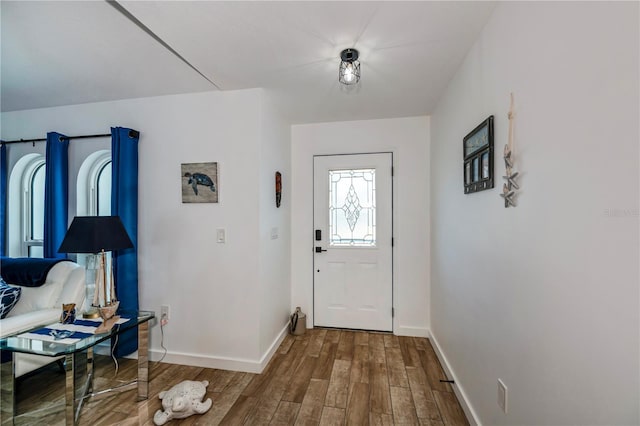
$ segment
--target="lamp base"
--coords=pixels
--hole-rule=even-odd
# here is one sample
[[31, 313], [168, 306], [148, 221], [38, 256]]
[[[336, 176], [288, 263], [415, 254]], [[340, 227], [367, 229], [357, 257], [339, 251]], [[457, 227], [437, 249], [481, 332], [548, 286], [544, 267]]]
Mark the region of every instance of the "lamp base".
[[83, 311], [82, 317], [86, 319], [92, 319], [99, 318], [100, 316], [98, 309], [94, 307], [90, 307], [92, 308], [88, 310], [84, 312]]

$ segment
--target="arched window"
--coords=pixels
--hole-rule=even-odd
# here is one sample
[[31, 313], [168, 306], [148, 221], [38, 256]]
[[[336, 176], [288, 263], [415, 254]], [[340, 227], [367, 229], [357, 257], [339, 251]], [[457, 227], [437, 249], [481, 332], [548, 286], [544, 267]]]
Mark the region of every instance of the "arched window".
[[[17, 161], [11, 171], [9, 180], [7, 226], [8, 232], [8, 242], [7, 255], [14, 257], [43, 257], [44, 216], [44, 188], [46, 168], [44, 155], [32, 153], [25, 155]], [[89, 155], [82, 165], [78, 174], [76, 216], [111, 215], [111, 154], [109, 150], [102, 150]]]
[[45, 178], [46, 170], [46, 166], [43, 160], [33, 172], [27, 181], [30, 186], [27, 197], [30, 211], [27, 215], [27, 231], [25, 235], [26, 257], [43, 257], [44, 219]]
[[93, 153], [87, 157], [81, 166], [78, 174], [77, 185], [77, 216], [106, 216], [111, 214], [111, 152], [108, 150], [102, 150]]
[[[106, 216], [111, 215], [111, 185], [112, 167], [111, 154], [110, 150], [100, 150], [89, 155], [82, 164], [79, 171], [77, 181], [77, 195], [76, 216]], [[77, 263], [86, 266], [88, 257], [84, 254], [77, 254]], [[107, 262], [110, 262], [111, 254], [110, 251], [107, 255]]]
[[46, 168], [44, 155], [36, 154], [28, 154], [19, 159], [11, 173], [9, 184], [9, 193], [8, 232], [9, 240], [8, 255], [16, 257], [43, 257], [45, 176]]

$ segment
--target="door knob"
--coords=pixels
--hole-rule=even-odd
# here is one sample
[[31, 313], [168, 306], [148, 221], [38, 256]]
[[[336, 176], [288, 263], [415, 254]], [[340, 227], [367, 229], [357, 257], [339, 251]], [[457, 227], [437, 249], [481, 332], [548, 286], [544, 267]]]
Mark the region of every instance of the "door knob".
[[320, 248], [322, 247], [315, 247], [315, 252], [318, 253], [324, 252], [328, 251], [325, 249]]

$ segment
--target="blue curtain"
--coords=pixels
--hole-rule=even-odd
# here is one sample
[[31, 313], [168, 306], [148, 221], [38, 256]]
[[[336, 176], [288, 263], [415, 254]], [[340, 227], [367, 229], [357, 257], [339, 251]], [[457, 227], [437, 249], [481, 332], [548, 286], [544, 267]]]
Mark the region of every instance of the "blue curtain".
[[[134, 245], [132, 249], [120, 250], [113, 253], [113, 262], [116, 290], [121, 309], [138, 311], [139, 307], [138, 289], [137, 240], [138, 198], [138, 148], [139, 132], [126, 128], [116, 127], [111, 129], [112, 141], [112, 189], [111, 214], [120, 217], [126, 230]], [[137, 327], [122, 334], [118, 340], [114, 353], [119, 357], [129, 354], [137, 350]]]
[[0, 256], [6, 256], [6, 232], [7, 196], [8, 169], [6, 144], [1, 144], [0, 147]]
[[66, 136], [55, 132], [47, 133], [46, 152], [45, 197], [43, 253], [45, 258], [66, 258], [66, 254], [57, 252], [66, 233], [68, 225], [68, 153], [69, 141]]

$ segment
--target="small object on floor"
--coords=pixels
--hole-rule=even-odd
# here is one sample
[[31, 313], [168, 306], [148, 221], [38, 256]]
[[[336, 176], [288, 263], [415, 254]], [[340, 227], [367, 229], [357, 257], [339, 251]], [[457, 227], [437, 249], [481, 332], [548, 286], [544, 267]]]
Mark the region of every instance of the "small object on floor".
[[296, 335], [303, 335], [306, 331], [306, 315], [302, 312], [300, 307], [296, 307], [295, 312], [291, 315], [290, 320], [289, 326], [291, 334]]
[[213, 401], [209, 398], [202, 403], [202, 399], [206, 394], [206, 388], [210, 382], [205, 381], [184, 381], [174, 386], [167, 391], [163, 391], [159, 393], [159, 397], [162, 401], [162, 406], [165, 411], [159, 410], [155, 413], [153, 420], [155, 425], [163, 425], [173, 419], [183, 419], [194, 414], [203, 414], [211, 408]]

